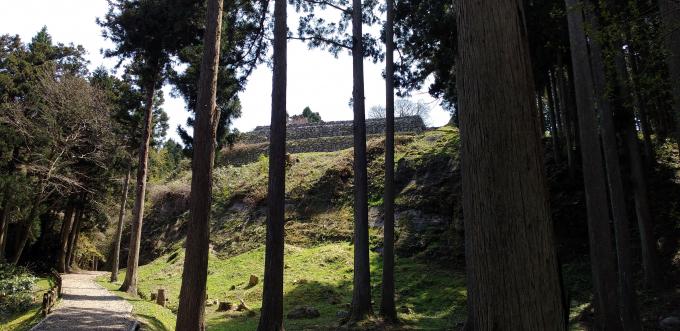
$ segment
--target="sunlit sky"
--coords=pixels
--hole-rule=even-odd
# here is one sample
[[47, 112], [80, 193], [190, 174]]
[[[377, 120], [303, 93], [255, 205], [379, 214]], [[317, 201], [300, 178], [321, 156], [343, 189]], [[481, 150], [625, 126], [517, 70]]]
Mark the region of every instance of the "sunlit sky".
[[[0, 0], [0, 34], [17, 34], [27, 43], [43, 26], [47, 27], [55, 42], [80, 44], [87, 50], [90, 70], [102, 65], [108, 68], [113, 68], [118, 60], [105, 58], [100, 54], [100, 49], [111, 48], [112, 44], [101, 36], [101, 29], [95, 22], [96, 17], [102, 17], [107, 11], [107, 0]], [[307, 105], [315, 112], [319, 112], [323, 120], [352, 120], [352, 112], [348, 104], [352, 91], [352, 69], [351, 58], [347, 53], [343, 53], [337, 58], [321, 50], [309, 50], [307, 46], [297, 41], [290, 41], [288, 48], [288, 89], [287, 108], [290, 115], [301, 113]], [[244, 91], [239, 94], [242, 103], [243, 115], [233, 123], [236, 128], [243, 132], [252, 130], [256, 125], [269, 125], [271, 101], [271, 69], [262, 64], [252, 74]], [[365, 91], [367, 108], [376, 105], [384, 105], [385, 95], [385, 85], [381, 74], [385, 63], [373, 64], [370, 60], [365, 60]], [[165, 94], [165, 103], [163, 107], [169, 115], [170, 121], [169, 137], [179, 141], [175, 128], [179, 125], [184, 125], [189, 114], [183, 100], [170, 96], [171, 86], [166, 85], [163, 89]], [[431, 126], [442, 126], [449, 120], [449, 114], [439, 106], [437, 100], [432, 99], [425, 91], [413, 93], [413, 100], [421, 100], [429, 104], [432, 108], [427, 124]], [[296, 19], [290, 18], [289, 25], [293, 31], [296, 27]]]

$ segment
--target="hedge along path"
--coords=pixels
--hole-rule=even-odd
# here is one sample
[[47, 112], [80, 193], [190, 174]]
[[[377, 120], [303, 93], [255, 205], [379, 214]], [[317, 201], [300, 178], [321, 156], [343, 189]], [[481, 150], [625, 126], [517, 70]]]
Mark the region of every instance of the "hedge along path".
[[104, 272], [83, 272], [75, 274], [62, 274], [62, 298], [52, 313], [32, 329], [32, 331], [63, 330], [73, 331], [84, 330], [135, 330], [137, 323], [131, 313], [133, 308], [128, 302], [95, 283], [94, 279], [99, 276], [105, 274]]

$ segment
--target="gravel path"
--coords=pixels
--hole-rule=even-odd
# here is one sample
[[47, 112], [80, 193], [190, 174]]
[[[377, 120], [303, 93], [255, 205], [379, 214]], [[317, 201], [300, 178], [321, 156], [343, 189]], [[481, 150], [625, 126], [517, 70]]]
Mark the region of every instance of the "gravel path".
[[105, 273], [99, 272], [84, 272], [76, 274], [63, 274], [63, 296], [53, 313], [33, 328], [32, 331], [65, 330], [71, 331], [84, 330], [118, 330], [125, 331], [132, 330], [136, 323], [131, 315], [132, 307], [128, 302], [95, 283], [93, 279]]

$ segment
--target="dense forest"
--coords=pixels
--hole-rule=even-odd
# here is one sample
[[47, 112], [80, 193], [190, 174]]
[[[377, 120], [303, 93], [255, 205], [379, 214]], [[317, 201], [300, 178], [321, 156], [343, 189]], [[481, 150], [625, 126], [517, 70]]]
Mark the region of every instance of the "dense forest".
[[[485, 0], [259, 0], [108, 0], [108, 11], [94, 19], [112, 47], [101, 51], [118, 65], [91, 69], [83, 46], [54, 42], [46, 26], [27, 41], [5, 30], [0, 42], [0, 330], [86, 330], [95, 329], [192, 330], [680, 330], [680, 2], [676, 0]], [[298, 114], [287, 106], [290, 42], [352, 58], [351, 134], [334, 134], [341, 124], [328, 122], [308, 107]], [[249, 143], [233, 123], [245, 110], [239, 99], [256, 67], [271, 68], [271, 104], [265, 144]], [[399, 119], [426, 117], [430, 106], [408, 98], [424, 88], [449, 112], [451, 120], [444, 127], [406, 127]], [[385, 105], [366, 108], [365, 61], [384, 64]], [[185, 127], [170, 128], [161, 88], [170, 85], [192, 113]], [[177, 130], [180, 142], [168, 138], [168, 130]], [[366, 128], [380, 123], [380, 135]], [[304, 139], [291, 134], [307, 130]]]

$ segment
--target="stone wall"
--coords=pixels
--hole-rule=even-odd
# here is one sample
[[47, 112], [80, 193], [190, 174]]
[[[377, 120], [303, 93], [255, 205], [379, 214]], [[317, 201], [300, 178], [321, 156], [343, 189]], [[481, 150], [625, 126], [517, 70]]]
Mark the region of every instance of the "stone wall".
[[[287, 125], [287, 141], [313, 139], [325, 137], [339, 137], [352, 136], [353, 132], [353, 121], [334, 121], [315, 124]], [[417, 133], [422, 132], [425, 128], [422, 118], [417, 116], [395, 118], [395, 132], [410, 132]], [[269, 139], [269, 126], [258, 126], [251, 132], [241, 134], [239, 141], [244, 144], [256, 144], [267, 143]], [[366, 131], [367, 135], [384, 133], [385, 129], [385, 119], [366, 119]]]
[[[353, 146], [353, 136], [336, 136], [332, 137], [325, 137], [306, 139], [287, 141], [287, 153], [332, 152], [354, 147]], [[223, 152], [220, 156], [218, 163], [222, 165], [228, 165], [239, 166], [257, 161], [260, 155], [268, 155], [269, 143], [260, 143], [258, 144], [237, 144], [232, 148]], [[382, 138], [382, 134], [372, 134], [367, 136], [367, 140], [371, 139]], [[402, 133], [398, 136], [408, 136], [413, 135], [410, 133]]]

